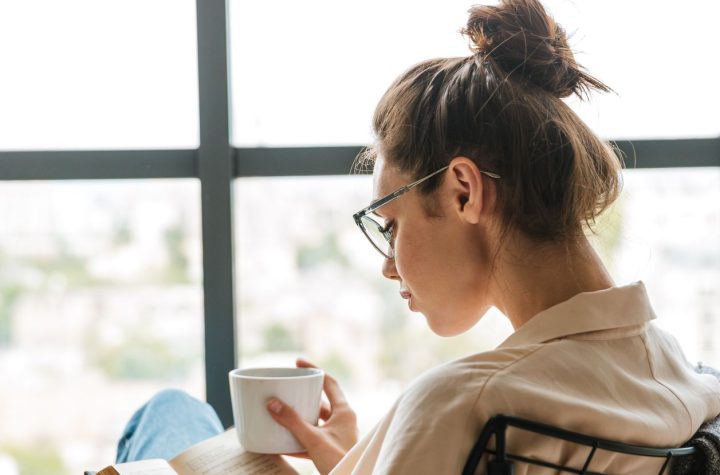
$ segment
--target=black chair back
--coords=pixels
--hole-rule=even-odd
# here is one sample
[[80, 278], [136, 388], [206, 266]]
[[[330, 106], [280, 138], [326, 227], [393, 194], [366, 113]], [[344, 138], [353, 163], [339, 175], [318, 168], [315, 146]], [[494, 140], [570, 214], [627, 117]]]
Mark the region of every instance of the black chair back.
[[[659, 475], [664, 474], [673, 458], [694, 454], [696, 449], [692, 447], [674, 448], [655, 448], [626, 444], [614, 441], [596, 438], [582, 434], [561, 429], [548, 425], [510, 416], [498, 415], [491, 418], [485, 425], [466, 462], [462, 475], [474, 475], [478, 465], [485, 453], [490, 454], [487, 467], [487, 475], [512, 475], [514, 471], [513, 461], [518, 461], [533, 465], [554, 469], [561, 473], [565, 472], [583, 475], [607, 475], [587, 470], [597, 449], [638, 456], [666, 458]], [[542, 435], [590, 447], [589, 454], [582, 468], [564, 466], [541, 460], [527, 458], [520, 455], [507, 453], [506, 448], [506, 431], [508, 427], [512, 427]], [[489, 438], [495, 436], [495, 450], [487, 448]]]

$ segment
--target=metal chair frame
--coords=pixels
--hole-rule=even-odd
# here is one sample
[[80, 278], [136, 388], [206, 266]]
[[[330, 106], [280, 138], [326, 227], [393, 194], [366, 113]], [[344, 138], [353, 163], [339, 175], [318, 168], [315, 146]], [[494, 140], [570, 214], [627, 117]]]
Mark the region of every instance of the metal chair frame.
[[[474, 475], [478, 465], [486, 452], [493, 456], [488, 460], [487, 475], [512, 475], [514, 471], [513, 460], [539, 466], [556, 469], [560, 472], [565, 472], [583, 475], [606, 475], [588, 470], [597, 449], [638, 456], [666, 458], [659, 475], [664, 474], [673, 458], [694, 454], [696, 449], [692, 447], [672, 448], [655, 448], [626, 444], [614, 441], [592, 437], [587, 435], [516, 417], [501, 415], [496, 415], [489, 420], [484, 427], [467, 460], [461, 475]], [[559, 465], [541, 460], [533, 459], [506, 452], [506, 431], [508, 426], [590, 447], [590, 451], [582, 469]], [[495, 435], [495, 450], [487, 448], [489, 438]]]

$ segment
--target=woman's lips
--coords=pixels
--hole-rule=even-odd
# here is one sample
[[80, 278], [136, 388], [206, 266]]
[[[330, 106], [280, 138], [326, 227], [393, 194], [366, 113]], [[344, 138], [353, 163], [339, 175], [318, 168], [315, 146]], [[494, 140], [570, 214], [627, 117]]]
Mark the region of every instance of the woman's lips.
[[404, 299], [408, 299], [411, 297], [411, 293], [407, 291], [402, 291], [401, 289], [400, 294], [400, 296]]

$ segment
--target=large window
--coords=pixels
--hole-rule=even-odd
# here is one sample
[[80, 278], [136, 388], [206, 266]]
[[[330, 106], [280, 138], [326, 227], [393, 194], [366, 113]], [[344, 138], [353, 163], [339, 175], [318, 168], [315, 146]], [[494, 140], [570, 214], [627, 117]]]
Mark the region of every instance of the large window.
[[[435, 364], [498, 344], [511, 332], [509, 323], [495, 310], [468, 334], [446, 340], [430, 334], [421, 315], [408, 312], [393, 285], [380, 275], [381, 260], [355, 228], [350, 214], [366, 205], [371, 195], [370, 177], [347, 176], [353, 157], [369, 140], [373, 106], [395, 76], [424, 58], [468, 54], [466, 40], [458, 33], [472, 2], [369, 1], [352, 5], [322, 0], [266, 2], [227, 0], [21, 0], [0, 2], [0, 312], [0, 474], [69, 474], [105, 465], [113, 459], [116, 440], [132, 411], [161, 387], [181, 387], [214, 405], [225, 425], [232, 423], [226, 373], [236, 365], [289, 364], [303, 354], [339, 376], [359, 414], [362, 429], [371, 427], [412, 377]], [[598, 224], [597, 244], [617, 282], [646, 281], [660, 324], [678, 337], [690, 360], [720, 365], [717, 341], [720, 298], [720, 91], [714, 84], [719, 72], [712, 47], [719, 3], [701, 0], [683, 3], [547, 0], [550, 10], [567, 29], [580, 62], [619, 93], [569, 103], [596, 132], [619, 143], [629, 157], [625, 192]]]

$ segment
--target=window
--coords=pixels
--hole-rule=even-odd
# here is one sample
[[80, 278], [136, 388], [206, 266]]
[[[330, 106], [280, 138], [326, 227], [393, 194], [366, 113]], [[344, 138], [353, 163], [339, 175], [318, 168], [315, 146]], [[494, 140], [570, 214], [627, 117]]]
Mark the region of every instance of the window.
[[0, 64], [4, 65], [0, 85], [0, 149], [11, 150], [172, 148], [192, 148], [198, 145], [197, 51], [194, 2], [190, 0], [114, 0], [99, 2], [88, 0], [26, 0], [0, 3]]
[[[365, 428], [373, 424], [413, 374], [436, 363], [499, 343], [511, 331], [506, 321], [494, 311], [469, 334], [447, 341], [432, 336], [419, 315], [408, 312], [397, 298], [397, 289], [380, 275], [380, 259], [353, 226], [350, 214], [366, 204], [371, 192], [369, 177], [303, 175], [345, 173], [358, 147], [369, 142], [372, 108], [393, 78], [414, 62], [433, 56], [468, 54], [464, 38], [452, 32], [464, 24], [468, 3], [369, 2], [341, 7], [327, 1], [265, 3], [230, 1], [231, 82], [223, 63], [227, 42], [224, 2], [179, 0], [27, 1], [0, 3], [0, 62], [5, 66], [0, 82], [0, 359], [0, 473], [71, 473], [103, 466], [112, 460], [117, 436], [133, 410], [161, 387], [178, 386], [212, 403], [227, 426], [231, 423], [226, 372], [234, 366], [236, 348], [243, 364], [291, 364], [297, 354], [307, 355], [341, 378]], [[711, 2], [632, 4], [547, 0], [551, 10], [570, 32], [580, 62], [620, 93], [620, 97], [595, 95], [590, 104], [570, 103], [595, 130], [612, 139], [631, 138], [638, 150], [661, 150], [664, 154], [643, 153], [637, 163], [644, 167], [676, 166], [680, 159], [714, 168], [628, 171], [625, 195], [599, 225], [599, 243], [618, 282], [645, 279], [657, 307], [658, 323], [677, 334], [691, 359], [720, 365], [717, 346], [710, 336], [718, 334], [718, 176], [717, 145], [719, 130], [718, 62], [708, 61], [718, 6]], [[233, 295], [237, 303], [239, 335], [203, 350], [201, 335], [232, 335]], [[222, 92], [232, 90], [232, 145], [221, 132], [228, 108]], [[348, 341], [369, 364], [358, 365]], [[235, 173], [235, 200], [231, 203], [229, 187]], [[235, 258], [228, 234], [234, 223]], [[667, 42], [667, 31], [684, 40]]]
[[720, 366], [720, 343], [707, 336], [720, 334], [716, 321], [720, 321], [720, 168], [698, 168], [688, 168], [624, 171], [625, 187], [620, 199], [599, 223], [599, 246], [616, 282], [626, 283], [638, 280], [644, 280], [657, 317], [657, 324], [675, 336], [691, 362], [702, 362], [715, 367]]
[[[470, 55], [467, 42], [458, 32], [467, 20], [466, 10], [474, 3], [460, 0], [432, 2], [372, 0], [352, 5], [327, 0], [266, 2], [230, 1], [233, 116], [233, 144], [240, 147], [366, 144], [371, 140], [371, 120], [374, 106], [395, 77], [416, 62], [433, 57]], [[591, 127], [604, 137], [616, 139], [641, 139], [714, 137], [720, 135], [720, 90], [714, 85], [720, 72], [719, 62], [708, 60], [708, 45], [716, 44], [714, 20], [720, 16], [720, 3], [699, 0], [685, 2], [681, 8], [670, 2], [581, 1], [549, 0], [544, 4], [568, 32], [577, 60], [599, 79], [609, 84], [618, 94], [594, 94], [588, 104], [572, 98], [569, 103]], [[668, 41], [668, 31], [677, 41]]]
[[197, 397], [204, 398], [201, 267], [199, 228], [199, 188], [195, 180], [159, 181], [36, 182], [0, 184], [0, 329], [0, 462], [11, 467], [1, 473], [71, 474], [105, 466], [114, 459], [117, 440], [130, 415], [154, 392], [169, 386], [182, 387]]

